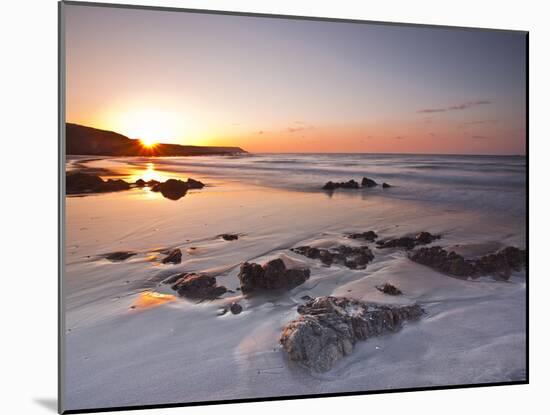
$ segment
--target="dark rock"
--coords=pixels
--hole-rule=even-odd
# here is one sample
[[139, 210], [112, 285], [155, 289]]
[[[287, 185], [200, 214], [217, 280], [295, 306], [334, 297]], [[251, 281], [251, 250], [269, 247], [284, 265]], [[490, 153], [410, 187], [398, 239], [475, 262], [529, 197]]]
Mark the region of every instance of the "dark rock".
[[352, 179], [346, 182], [340, 183], [340, 187], [342, 188], [349, 189], [358, 189], [359, 187], [359, 183]]
[[388, 184], [389, 183], [384, 182], [382, 185], [383, 188], [389, 188], [394, 187]]
[[123, 261], [133, 256], [137, 255], [137, 254], [133, 252], [120, 251], [116, 252], [115, 252], [104, 255], [106, 259], [116, 262]]
[[410, 257], [411, 260], [420, 264], [428, 266], [443, 273], [460, 277], [478, 277], [486, 275], [506, 280], [510, 278], [512, 271], [519, 271], [527, 263], [527, 256], [526, 251], [513, 247], [508, 247], [495, 253], [472, 259], [466, 259], [453, 251], [449, 252], [438, 246], [434, 247], [422, 248], [414, 252]]
[[403, 248], [407, 250], [410, 250], [419, 245], [423, 245], [428, 244], [442, 237], [439, 235], [433, 235], [428, 232], [421, 232], [413, 238], [408, 236], [382, 241], [377, 241], [378, 248]]
[[437, 245], [436, 247], [422, 248], [414, 252], [409, 258], [413, 261], [433, 268], [441, 272], [457, 276], [465, 277], [474, 275], [474, 267], [471, 261], [467, 261], [464, 257], [455, 253], [454, 251], [448, 252]]
[[92, 192], [97, 192], [104, 183], [102, 179], [98, 176], [85, 174], [78, 172], [76, 173], [66, 173], [66, 190], [67, 194], [75, 193]]
[[361, 183], [362, 187], [368, 187], [368, 188], [377, 186], [379, 184], [373, 180], [366, 177], [363, 177], [362, 181]]
[[363, 239], [372, 242], [379, 236], [373, 231], [365, 231], [367, 232], [357, 233], [349, 233], [347, 236], [352, 239]]
[[161, 193], [165, 197], [172, 200], [178, 200], [185, 195], [189, 189], [202, 189], [205, 185], [200, 181], [189, 178], [186, 182], [181, 180], [173, 179], [169, 179], [162, 183], [155, 180], [151, 180], [147, 183], [150, 187], [152, 191]]
[[386, 333], [394, 332], [400, 329], [405, 321], [418, 319], [425, 313], [419, 305], [403, 306], [387, 306], [370, 304], [347, 298], [327, 297], [319, 297], [297, 307], [301, 316], [287, 324], [283, 329], [280, 342], [291, 360], [295, 361], [317, 372], [324, 372], [328, 370], [338, 361], [345, 356], [351, 353], [356, 342]]
[[442, 237], [439, 235], [434, 235], [428, 232], [420, 232], [420, 233], [416, 235], [415, 240], [416, 245], [425, 245], [431, 243], [436, 240], [440, 239]]
[[329, 181], [321, 188], [324, 190], [336, 190], [334, 189], [338, 188], [338, 184], [331, 181]]
[[221, 316], [225, 315], [228, 311], [228, 309], [226, 308], [219, 308], [217, 312], [217, 316]]
[[312, 297], [308, 295], [305, 295], [300, 298], [305, 301], [309, 301], [312, 300]]
[[144, 187], [146, 186], [146, 182], [142, 179], [138, 179], [135, 183], [136, 186], [139, 187]]
[[205, 185], [201, 182], [197, 180], [190, 178], [188, 178], [187, 183], [188, 188], [191, 189], [202, 189]]
[[399, 289], [391, 284], [387, 283], [383, 284], [385, 285], [380, 286], [376, 286], [376, 289], [384, 293], [384, 294], [393, 295], [400, 295], [403, 293]]
[[236, 234], [222, 234], [218, 236], [227, 241], [238, 240], [239, 236]]
[[254, 291], [259, 284], [259, 281], [263, 280], [264, 271], [261, 265], [254, 263], [250, 263], [246, 262], [241, 264], [240, 271], [238, 275], [239, 281], [240, 281], [241, 289], [243, 293]]
[[120, 179], [109, 179], [103, 184], [101, 192], [102, 191], [107, 191], [105, 192], [116, 191], [126, 190], [130, 189], [130, 184]]
[[331, 191], [339, 188], [348, 189], [359, 189], [359, 183], [352, 179], [346, 182], [334, 182], [330, 181], [325, 184], [322, 188], [323, 190], [327, 190]]
[[155, 185], [150, 189], [155, 192], [159, 192], [166, 198], [173, 200], [178, 200], [186, 194], [189, 188], [186, 182], [179, 180], [173, 179], [169, 179], [166, 181]]
[[115, 180], [111, 179], [104, 181], [98, 176], [79, 172], [73, 173], [70, 172], [66, 174], [66, 194], [92, 193], [96, 193], [126, 190], [130, 188], [130, 184], [120, 179]]
[[171, 263], [173, 264], [177, 264], [181, 263], [182, 253], [180, 249], [175, 249], [171, 251], [167, 254], [167, 255], [162, 261], [163, 264]]
[[509, 279], [512, 271], [520, 271], [527, 262], [527, 254], [526, 250], [521, 250], [515, 247], [507, 247], [493, 254], [486, 255], [476, 260], [475, 265], [476, 270], [479, 275], [492, 275], [502, 279]]
[[343, 265], [351, 269], [362, 269], [366, 268], [366, 265], [374, 259], [374, 255], [370, 249], [366, 246], [354, 247], [340, 245], [329, 249], [316, 248], [308, 246], [302, 246], [290, 249], [295, 253], [314, 259], [319, 259], [327, 266], [331, 266], [333, 263]]
[[416, 245], [415, 240], [411, 237], [403, 237], [382, 241], [378, 241], [377, 244], [378, 248], [404, 248], [408, 250], [413, 249]]
[[180, 279], [181, 279], [182, 275], [184, 275], [185, 274], [178, 273], [167, 278], [162, 281], [162, 284], [168, 285], [172, 285], [173, 284]]
[[189, 298], [203, 300], [210, 299], [214, 299], [224, 294], [227, 289], [223, 286], [217, 286], [215, 277], [204, 275], [192, 274], [180, 274], [180, 278], [172, 285], [172, 289], [176, 291], [181, 296]]
[[284, 263], [281, 259], [275, 259], [268, 262], [262, 266], [258, 264], [246, 262], [242, 264], [238, 275], [241, 287], [243, 293], [248, 293], [260, 289], [291, 289], [305, 282], [310, 276], [310, 269], [287, 269]]
[[241, 305], [238, 303], [235, 302], [230, 305], [230, 310], [232, 314], [236, 315], [241, 313], [243, 309]]

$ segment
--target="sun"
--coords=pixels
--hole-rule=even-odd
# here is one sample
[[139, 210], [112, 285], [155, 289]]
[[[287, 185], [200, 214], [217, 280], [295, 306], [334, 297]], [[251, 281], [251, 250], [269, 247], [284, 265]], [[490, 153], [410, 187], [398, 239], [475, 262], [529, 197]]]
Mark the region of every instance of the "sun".
[[155, 140], [146, 138], [141, 138], [140, 141], [143, 146], [147, 148], [153, 148], [158, 144]]

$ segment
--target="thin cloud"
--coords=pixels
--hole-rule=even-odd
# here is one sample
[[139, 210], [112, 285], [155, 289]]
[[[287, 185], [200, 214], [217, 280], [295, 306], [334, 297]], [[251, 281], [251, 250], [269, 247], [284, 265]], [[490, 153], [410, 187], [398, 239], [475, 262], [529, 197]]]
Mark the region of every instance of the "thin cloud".
[[487, 139], [490, 137], [479, 135], [472, 135], [472, 138], [476, 139], [485, 140], [483, 139]]
[[394, 137], [393, 138], [393, 139], [400, 140], [404, 139], [406, 137], [400, 136], [396, 136]]
[[302, 131], [312, 129], [315, 127], [313, 126], [301, 126], [299, 127], [288, 127], [287, 130], [289, 133], [293, 133]]
[[428, 108], [417, 110], [417, 113], [438, 113], [452, 111], [469, 109], [470, 108], [481, 105], [486, 105], [491, 104], [491, 101], [485, 100], [479, 100], [477, 101], [471, 101], [463, 103], [456, 105], [452, 105], [447, 107], [435, 108]]

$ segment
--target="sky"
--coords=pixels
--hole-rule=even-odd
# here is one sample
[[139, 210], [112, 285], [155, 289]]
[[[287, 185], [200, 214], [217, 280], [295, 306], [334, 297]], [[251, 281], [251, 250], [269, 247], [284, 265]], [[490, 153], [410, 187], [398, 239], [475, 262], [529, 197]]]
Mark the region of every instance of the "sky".
[[197, 145], [222, 145], [239, 146], [250, 152], [334, 152], [492, 154], [526, 154], [526, 62], [525, 34], [520, 32], [470, 30], [221, 15], [70, 5], [66, 5], [66, 121], [114, 131], [148, 141]]

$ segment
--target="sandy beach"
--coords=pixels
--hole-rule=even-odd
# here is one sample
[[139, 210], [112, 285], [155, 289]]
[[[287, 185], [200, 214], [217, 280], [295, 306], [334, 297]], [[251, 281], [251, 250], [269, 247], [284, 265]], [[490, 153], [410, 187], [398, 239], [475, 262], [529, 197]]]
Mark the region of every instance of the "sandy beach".
[[[525, 161], [524, 157], [258, 154], [248, 156], [151, 158], [68, 157], [67, 171], [82, 169], [97, 173], [104, 179], [142, 180], [197, 179], [207, 185], [201, 190], [191, 190], [179, 200], [170, 200], [148, 188], [66, 197], [66, 228], [65, 325], [67, 409], [194, 402], [218, 400], [525, 380], [526, 365], [526, 291], [525, 270], [514, 272], [506, 282], [486, 276], [473, 279], [456, 278], [411, 261], [404, 249], [381, 249], [369, 242], [375, 259], [364, 269], [351, 269], [335, 264], [330, 267], [289, 250], [304, 245], [325, 248], [337, 245], [359, 246], [363, 243], [346, 237], [347, 233], [374, 230], [380, 238], [393, 238], [425, 231], [442, 236], [437, 245], [473, 259], [509, 245], [525, 249]], [[427, 314], [418, 321], [407, 323], [401, 331], [356, 343], [354, 351], [325, 373], [317, 373], [289, 360], [279, 343], [282, 327], [298, 316], [297, 307], [308, 296], [312, 298], [331, 295], [381, 304], [420, 304]], [[288, 267], [310, 268], [310, 279], [290, 290], [242, 295], [237, 274], [243, 261], [262, 263], [280, 257]], [[218, 299], [199, 302], [181, 297], [160, 281], [180, 272], [209, 274], [229, 290]], [[366, 175], [393, 187], [323, 192], [320, 187], [328, 180], [359, 180]], [[183, 254], [180, 264], [162, 264], [163, 251], [179, 248]], [[397, 286], [404, 294], [396, 297], [382, 294], [376, 287], [386, 282]], [[123, 261], [109, 261], [104, 254], [126, 250], [136, 254]], [[238, 301], [243, 310], [239, 315], [219, 311]], [[226, 233], [238, 235], [238, 240], [226, 240], [218, 236]]]

